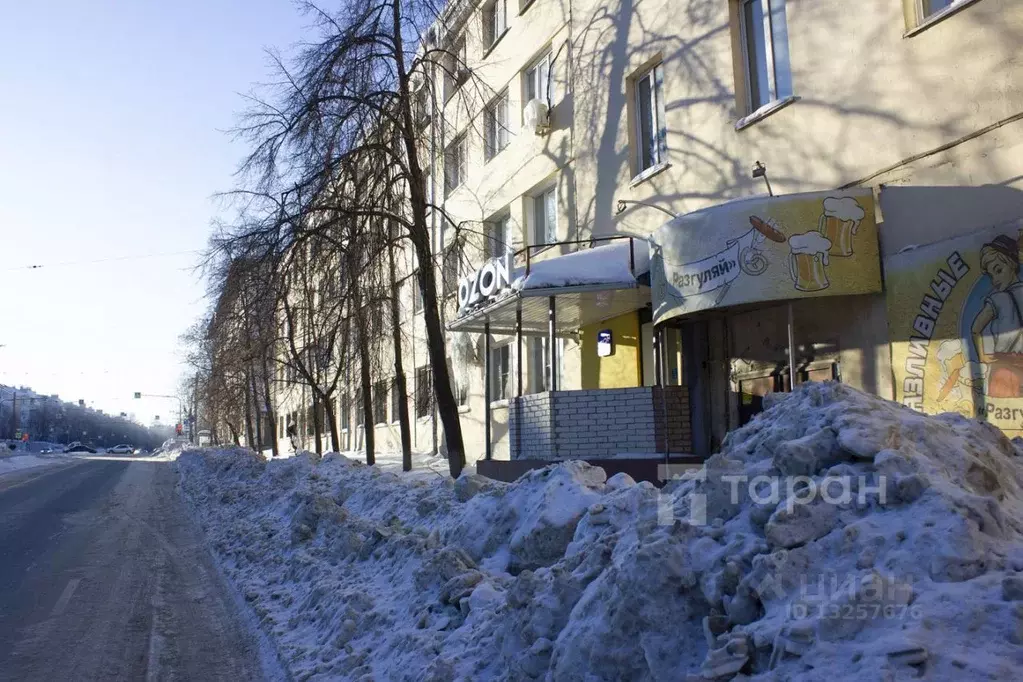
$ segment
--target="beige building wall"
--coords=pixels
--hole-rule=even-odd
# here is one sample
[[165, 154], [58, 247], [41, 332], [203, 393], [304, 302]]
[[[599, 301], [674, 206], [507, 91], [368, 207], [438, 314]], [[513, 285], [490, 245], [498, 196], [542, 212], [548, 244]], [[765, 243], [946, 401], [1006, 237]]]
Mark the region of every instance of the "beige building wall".
[[[916, 0], [865, 0], [854, 5], [838, 0], [790, 0], [784, 2], [794, 98], [754, 112], [747, 101], [739, 0], [536, 0], [520, 13], [519, 0], [509, 0], [507, 32], [490, 51], [482, 45], [482, 4], [467, 0], [467, 57], [478, 84], [444, 104], [444, 120], [435, 125], [436, 157], [430, 162], [436, 198], [467, 231], [479, 233], [484, 222], [506, 211], [511, 217], [516, 251], [530, 242], [533, 194], [542, 187], [557, 186], [559, 239], [567, 241], [614, 234], [648, 235], [668, 218], [660, 211], [636, 204], [616, 216], [617, 201], [646, 202], [677, 214], [766, 191], [764, 182], [750, 177], [753, 163], [761, 161], [776, 195], [860, 185], [875, 187], [883, 254], [949, 237], [1023, 215], [1023, 5], [1015, 0], [971, 0], [939, 21], [919, 23]], [[797, 345], [833, 347], [844, 381], [890, 398], [893, 393], [884, 298], [878, 294], [834, 302], [808, 301], [794, 305]], [[710, 336], [715, 369], [705, 385], [733, 389], [730, 399], [712, 398], [716, 437], [737, 422], [738, 398], [727, 374], [750, 364], [775, 362], [786, 348], [785, 307], [729, 315], [712, 325]], [[662, 65], [667, 164], [637, 178], [635, 78], [658, 62]], [[541, 136], [523, 128], [523, 71], [548, 48], [553, 54], [551, 132]], [[478, 357], [469, 369], [469, 399], [461, 415], [469, 462], [483, 454], [483, 365]], [[511, 143], [490, 162], [484, 161], [482, 109], [492, 96], [508, 90]], [[462, 133], [469, 142], [467, 182], [444, 197], [443, 151]], [[562, 387], [581, 388], [582, 357], [578, 339], [566, 340]], [[416, 348], [406, 347], [406, 369], [412, 389], [415, 367], [426, 363], [421, 320], [412, 324]], [[507, 407], [494, 403], [495, 457], [507, 458]], [[416, 424], [416, 449], [432, 446], [434, 425], [427, 419]], [[455, 239], [453, 228], [437, 224], [438, 253]], [[484, 257], [477, 249], [467, 260], [480, 264]], [[454, 303], [449, 298], [445, 318], [454, 318]]]

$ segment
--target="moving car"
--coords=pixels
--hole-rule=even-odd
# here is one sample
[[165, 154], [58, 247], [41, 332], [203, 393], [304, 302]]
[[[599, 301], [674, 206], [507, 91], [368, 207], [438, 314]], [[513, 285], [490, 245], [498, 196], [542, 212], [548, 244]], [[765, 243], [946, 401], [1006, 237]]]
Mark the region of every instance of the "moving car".
[[107, 454], [134, 454], [134, 449], [131, 445], [125, 444], [120, 444], [113, 447], [107, 449]]
[[63, 452], [68, 453], [80, 453], [85, 452], [93, 454], [96, 454], [97, 450], [96, 449], [79, 442], [75, 442], [68, 445]]

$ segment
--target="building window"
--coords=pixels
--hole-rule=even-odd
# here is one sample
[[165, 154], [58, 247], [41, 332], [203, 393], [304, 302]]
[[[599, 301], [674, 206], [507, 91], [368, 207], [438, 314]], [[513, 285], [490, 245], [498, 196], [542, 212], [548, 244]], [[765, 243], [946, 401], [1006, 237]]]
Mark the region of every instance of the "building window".
[[920, 22], [946, 9], [955, 5], [962, 4], [966, 0], [919, 0]]
[[306, 424], [306, 428], [305, 432], [307, 436], [315, 436], [315, 409], [313, 406], [309, 406], [306, 411], [305, 418]]
[[557, 211], [556, 188], [551, 188], [533, 196], [534, 236], [533, 244], [549, 244], [557, 241]]
[[365, 427], [365, 414], [362, 389], [360, 388], [357, 392], [355, 398], [356, 427]]
[[665, 108], [663, 96], [663, 66], [659, 64], [644, 73], [635, 80], [635, 103], [637, 151], [636, 159], [638, 164], [637, 173], [666, 162], [666, 139]]
[[466, 180], [467, 149], [466, 136], [462, 135], [455, 139], [446, 149], [444, 162], [445, 168], [445, 193], [449, 194], [462, 184]]
[[546, 103], [552, 102], [553, 95], [549, 80], [551, 61], [551, 54], [548, 52], [525, 71], [525, 95], [524, 104], [533, 99], [539, 99]]
[[747, 95], [751, 112], [774, 101], [786, 98], [793, 94], [784, 0], [743, 0], [740, 24], [744, 49]]
[[445, 100], [450, 99], [464, 83], [468, 80], [469, 74], [467, 58], [466, 40], [464, 35], [449, 46], [444, 62], [445, 78]]
[[400, 413], [400, 402], [403, 398], [400, 394], [397, 380], [396, 378], [391, 380], [391, 402], [390, 400], [391, 418], [392, 422], [398, 421]]
[[507, 0], [491, 0], [482, 8], [483, 26], [483, 33], [484, 43], [487, 49], [491, 47], [501, 38], [507, 27]]
[[487, 162], [507, 147], [509, 141], [508, 118], [508, 92], [503, 90], [486, 109], [484, 115], [485, 155]]
[[444, 291], [445, 297], [457, 294], [460, 265], [459, 259], [460, 255], [460, 249], [453, 245], [447, 248], [444, 255], [442, 272]]
[[338, 408], [340, 425], [341, 431], [348, 431], [350, 428], [350, 406], [347, 395], [343, 395], [338, 398]]
[[[529, 383], [531, 392], [539, 392], [552, 390], [550, 355], [548, 351], [549, 341], [547, 337], [530, 338], [528, 351], [530, 359]], [[558, 375], [558, 385], [561, 386], [563, 373], [562, 368], [564, 353], [564, 339], [557, 339], [556, 344]]]
[[373, 392], [373, 418], [375, 424], [386, 424], [388, 420], [387, 417], [388, 395], [388, 381], [379, 381], [374, 383]]
[[510, 354], [511, 344], [507, 344], [497, 347], [491, 348], [490, 369], [491, 401], [505, 400], [508, 396], [508, 382], [510, 374]]
[[501, 257], [512, 248], [511, 220], [510, 214], [506, 214], [485, 223], [485, 254], [488, 259]]
[[415, 378], [415, 404], [416, 418], [422, 418], [427, 417], [431, 414], [432, 400], [432, 379], [430, 366], [426, 365], [416, 369]]
[[419, 275], [418, 270], [411, 274], [409, 279], [412, 291], [413, 307], [413, 313], [417, 314], [423, 311], [423, 302], [419, 280]]
[[415, 107], [414, 112], [418, 126], [424, 129], [431, 121], [432, 101], [431, 94], [431, 90], [428, 84], [424, 84], [415, 92]]

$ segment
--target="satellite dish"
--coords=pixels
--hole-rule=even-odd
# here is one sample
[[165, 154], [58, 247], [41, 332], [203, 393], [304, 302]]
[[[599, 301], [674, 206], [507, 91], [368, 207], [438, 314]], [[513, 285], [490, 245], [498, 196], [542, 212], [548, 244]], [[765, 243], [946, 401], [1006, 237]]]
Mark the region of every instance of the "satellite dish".
[[545, 135], [549, 130], [549, 112], [547, 104], [539, 99], [535, 98], [528, 101], [525, 106], [524, 113], [524, 122], [527, 130], [531, 130], [537, 135]]

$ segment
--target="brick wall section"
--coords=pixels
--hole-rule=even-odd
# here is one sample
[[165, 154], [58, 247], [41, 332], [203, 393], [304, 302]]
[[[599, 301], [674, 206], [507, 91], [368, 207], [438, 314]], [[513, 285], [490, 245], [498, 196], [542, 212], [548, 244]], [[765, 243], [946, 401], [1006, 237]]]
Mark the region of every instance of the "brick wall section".
[[684, 386], [671, 386], [663, 388], [653, 387], [547, 392], [511, 399], [509, 415], [511, 459], [541, 459], [612, 458], [618, 455], [664, 453], [666, 438], [673, 454], [691, 453], [691, 432], [688, 393]]

